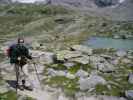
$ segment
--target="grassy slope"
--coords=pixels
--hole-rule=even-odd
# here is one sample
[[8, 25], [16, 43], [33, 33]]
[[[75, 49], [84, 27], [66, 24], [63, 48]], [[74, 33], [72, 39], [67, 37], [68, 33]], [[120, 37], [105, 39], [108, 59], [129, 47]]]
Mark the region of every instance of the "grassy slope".
[[[57, 48], [64, 48], [72, 44], [77, 44], [86, 39], [90, 35], [111, 36], [118, 33], [127, 34], [133, 33], [133, 23], [131, 22], [116, 22], [110, 21], [104, 18], [97, 17], [91, 16], [78, 12], [59, 6], [55, 6], [47, 5], [48, 6], [42, 5], [31, 5], [33, 4], [28, 5], [24, 5], [20, 4], [21, 5], [10, 5], [0, 6], [0, 41], [6, 41], [10, 38], [7, 37], [15, 37], [19, 35], [30, 36], [37, 36], [42, 35], [36, 39], [42, 43], [44, 43], [51, 46], [49, 46], [50, 49]], [[55, 45], [55, 40], [56, 42], [56, 48]]]

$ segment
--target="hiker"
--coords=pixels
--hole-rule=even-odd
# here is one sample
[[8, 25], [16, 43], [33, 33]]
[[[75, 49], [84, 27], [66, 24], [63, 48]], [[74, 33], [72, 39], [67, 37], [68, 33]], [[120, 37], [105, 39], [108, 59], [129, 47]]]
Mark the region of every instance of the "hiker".
[[18, 38], [18, 39], [17, 43], [10, 46], [7, 51], [8, 54], [7, 54], [10, 59], [10, 63], [15, 66], [16, 75], [17, 81], [16, 88], [20, 88], [18, 89], [22, 90], [26, 89], [32, 91], [33, 89], [30, 81], [29, 80], [29, 75], [28, 68], [27, 59], [32, 59], [32, 58], [29, 54], [28, 47], [27, 49], [24, 45], [24, 39], [22, 38]]

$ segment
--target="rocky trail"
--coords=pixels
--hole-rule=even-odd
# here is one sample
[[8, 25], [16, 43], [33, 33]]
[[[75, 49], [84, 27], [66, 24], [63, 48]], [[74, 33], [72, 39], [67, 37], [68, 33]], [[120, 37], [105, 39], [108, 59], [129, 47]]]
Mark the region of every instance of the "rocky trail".
[[[31, 97], [36, 100], [132, 100], [133, 96], [133, 71], [132, 67], [133, 63], [132, 64], [133, 58], [133, 51], [131, 50], [126, 51], [122, 50], [115, 50], [110, 48], [104, 49], [95, 49], [82, 45], [73, 45], [70, 49], [66, 50], [61, 50], [54, 52], [48, 52], [41, 50], [30, 50], [30, 52], [34, 58], [34, 60], [37, 64], [36, 66], [38, 71], [41, 82], [41, 85], [40, 83], [35, 72], [33, 63], [29, 62], [30, 79], [34, 88], [34, 91], [18, 91], [19, 96], [18, 100], [26, 100], [23, 98], [27, 97]], [[15, 89], [11, 87], [11, 84], [6, 80], [15, 80], [15, 73], [13, 68], [14, 67], [9, 64], [9, 59], [5, 59], [4, 61], [0, 63], [0, 67], [1, 71], [0, 74], [3, 82], [1, 82], [0, 89], [0, 94], [5, 93], [11, 90], [15, 92]], [[1, 47], [1, 49], [5, 48], [6, 47]], [[37, 47], [32, 47], [35, 48]]]

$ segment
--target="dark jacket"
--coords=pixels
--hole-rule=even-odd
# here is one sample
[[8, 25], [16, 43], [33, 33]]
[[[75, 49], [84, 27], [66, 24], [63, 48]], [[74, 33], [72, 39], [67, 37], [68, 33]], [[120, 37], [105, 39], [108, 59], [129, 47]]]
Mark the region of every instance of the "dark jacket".
[[[28, 47], [27, 49], [24, 45], [16, 44], [14, 46], [13, 44], [10, 48], [10, 62], [11, 64], [15, 63], [16, 64], [20, 63], [21, 62], [21, 65], [25, 65], [26, 63], [26, 58], [31, 59], [33, 58], [29, 55], [29, 52]], [[21, 60], [20, 62], [18, 61], [18, 57], [21, 57]]]

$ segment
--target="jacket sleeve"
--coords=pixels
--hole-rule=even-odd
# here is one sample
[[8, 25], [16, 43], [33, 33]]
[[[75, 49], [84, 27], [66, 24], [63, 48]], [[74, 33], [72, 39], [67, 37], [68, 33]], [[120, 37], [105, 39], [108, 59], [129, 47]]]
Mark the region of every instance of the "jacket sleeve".
[[28, 59], [32, 59], [32, 57], [33, 56], [29, 55], [29, 51], [28, 48], [25, 47], [25, 55]]

